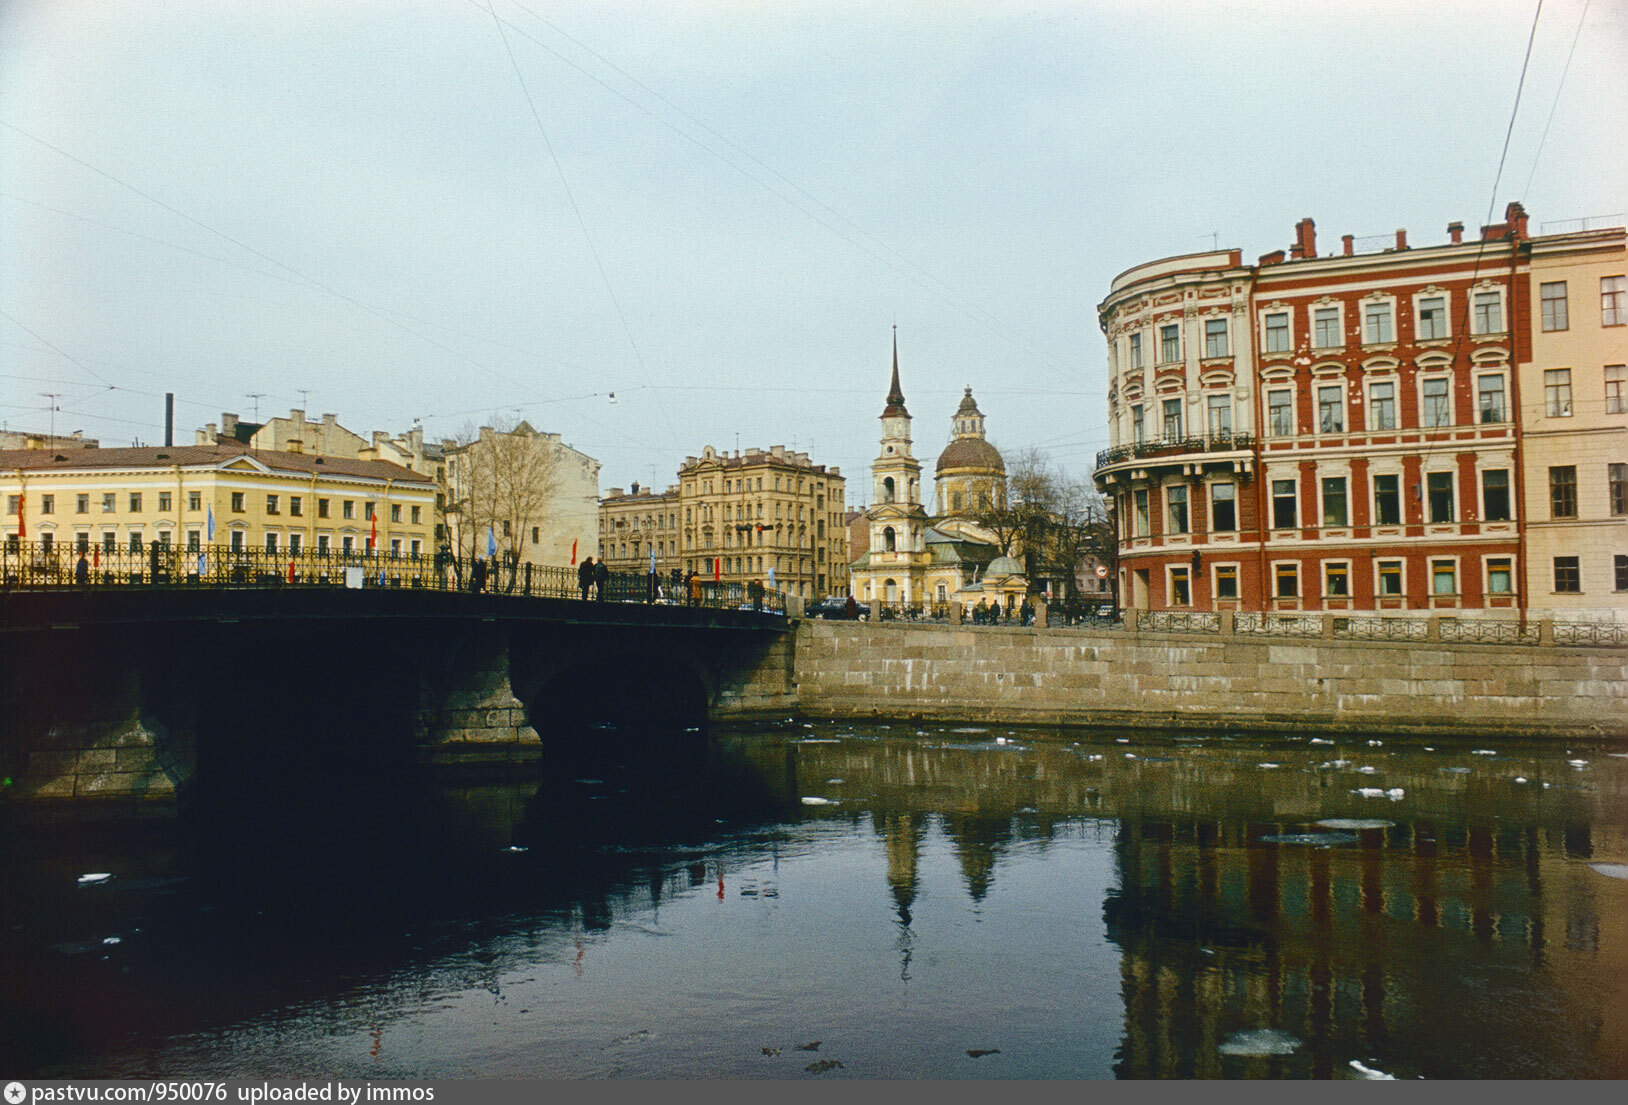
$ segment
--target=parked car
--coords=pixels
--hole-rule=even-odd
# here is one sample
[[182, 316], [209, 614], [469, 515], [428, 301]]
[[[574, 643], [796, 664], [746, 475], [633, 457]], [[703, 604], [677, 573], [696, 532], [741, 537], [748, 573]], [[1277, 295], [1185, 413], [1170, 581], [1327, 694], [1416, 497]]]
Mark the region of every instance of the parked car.
[[[805, 617], [811, 619], [846, 620], [850, 617], [847, 611], [848, 597], [834, 596], [817, 601], [805, 608]], [[865, 606], [856, 604], [857, 611], [855, 617], [859, 620], [866, 620], [869, 611]]]

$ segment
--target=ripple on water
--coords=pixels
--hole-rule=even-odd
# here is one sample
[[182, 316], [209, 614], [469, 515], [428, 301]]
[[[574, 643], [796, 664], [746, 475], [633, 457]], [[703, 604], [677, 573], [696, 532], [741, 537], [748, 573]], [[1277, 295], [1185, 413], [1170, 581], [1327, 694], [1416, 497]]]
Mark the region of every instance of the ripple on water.
[[1360, 838], [1351, 832], [1315, 832], [1266, 835], [1258, 838], [1262, 842], [1292, 845], [1327, 846], [1357, 842]]
[[1301, 1046], [1301, 1041], [1293, 1035], [1274, 1029], [1254, 1029], [1234, 1033], [1216, 1048], [1221, 1055], [1259, 1057], [1291, 1054]]

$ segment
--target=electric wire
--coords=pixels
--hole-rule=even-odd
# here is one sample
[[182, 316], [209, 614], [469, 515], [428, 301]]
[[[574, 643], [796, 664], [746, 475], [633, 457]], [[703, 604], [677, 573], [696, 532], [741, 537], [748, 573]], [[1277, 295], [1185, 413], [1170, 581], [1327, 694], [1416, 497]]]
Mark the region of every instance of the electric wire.
[[1555, 94], [1554, 100], [1534, 157], [1532, 167], [1525, 185], [1520, 193], [1523, 199], [1527, 197], [1537, 170], [1548, 134], [1557, 110], [1572, 60], [1583, 28], [1589, 5], [1589, 0], [1585, 0], [1574, 37]]

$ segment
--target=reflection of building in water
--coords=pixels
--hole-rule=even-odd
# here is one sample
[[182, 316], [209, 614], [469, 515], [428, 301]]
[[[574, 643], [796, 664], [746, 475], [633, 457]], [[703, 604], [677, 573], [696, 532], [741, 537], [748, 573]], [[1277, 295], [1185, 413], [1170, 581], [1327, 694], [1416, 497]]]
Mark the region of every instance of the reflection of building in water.
[[896, 906], [899, 920], [902, 925], [909, 926], [912, 920], [911, 908], [917, 895], [920, 852], [925, 836], [927, 824], [925, 816], [911, 813], [891, 813], [876, 815], [875, 824], [884, 837], [887, 860], [887, 881]]
[[[1262, 842], [1260, 837], [1301, 830], [1299, 826], [1174, 819], [1130, 813], [1117, 840], [1122, 889], [1104, 905], [1109, 937], [1121, 947], [1126, 1030], [1114, 1070], [1121, 1077], [1211, 1077], [1248, 1072], [1328, 1077], [1346, 1073], [1349, 1061], [1379, 1054], [1405, 1058], [1410, 1073], [1431, 1074], [1434, 1057], [1452, 1054], [1456, 1069], [1464, 1069], [1464, 1048], [1486, 1047], [1485, 1072], [1496, 1077], [1541, 1076], [1553, 1069], [1574, 1069], [1577, 1055], [1596, 1054], [1600, 1071], [1628, 1072], [1619, 991], [1602, 994], [1599, 978], [1623, 980], [1628, 963], [1601, 961], [1600, 907], [1590, 889], [1594, 873], [1564, 864], [1587, 850], [1587, 827], [1408, 824], [1356, 831], [1357, 841], [1333, 848]], [[1237, 1069], [1216, 1050], [1232, 1032], [1270, 1027], [1305, 1041], [1291, 1057], [1249, 1060]], [[1533, 986], [1553, 1007], [1540, 1032], [1527, 1033], [1526, 1011], [1514, 1009], [1501, 985]], [[1607, 956], [1621, 956], [1621, 938], [1606, 940]]]

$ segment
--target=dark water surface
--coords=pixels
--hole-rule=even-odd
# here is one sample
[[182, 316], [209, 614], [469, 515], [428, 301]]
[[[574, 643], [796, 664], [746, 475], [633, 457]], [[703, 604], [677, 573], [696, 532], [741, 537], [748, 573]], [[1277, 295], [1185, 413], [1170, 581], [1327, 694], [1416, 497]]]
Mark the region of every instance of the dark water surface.
[[1619, 747], [1129, 736], [975, 726], [794, 723], [649, 742], [603, 733], [552, 750], [549, 783], [457, 785], [369, 773], [274, 772], [210, 794], [181, 825], [92, 830], [6, 830], [0, 865], [0, 1076], [117, 1077], [1226, 1077], [1628, 1077], [1628, 763]]

